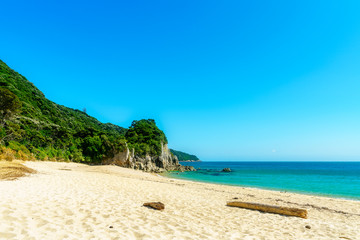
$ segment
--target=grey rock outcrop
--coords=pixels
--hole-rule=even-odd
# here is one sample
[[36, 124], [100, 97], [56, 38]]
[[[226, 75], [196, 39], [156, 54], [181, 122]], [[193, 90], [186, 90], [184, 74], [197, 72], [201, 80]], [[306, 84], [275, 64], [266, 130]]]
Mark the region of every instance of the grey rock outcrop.
[[224, 172], [231, 172], [231, 169], [229, 168], [225, 168], [221, 171]]
[[158, 173], [166, 171], [196, 171], [196, 169], [191, 166], [183, 166], [179, 164], [178, 158], [171, 153], [166, 144], [162, 144], [162, 150], [160, 156], [151, 156], [147, 155], [144, 157], [137, 156], [134, 152], [134, 150], [130, 151], [128, 147], [126, 146], [124, 151], [116, 153], [113, 157], [109, 158], [103, 160], [102, 164], [110, 164], [133, 169], [142, 170], [148, 172], [156, 172]]

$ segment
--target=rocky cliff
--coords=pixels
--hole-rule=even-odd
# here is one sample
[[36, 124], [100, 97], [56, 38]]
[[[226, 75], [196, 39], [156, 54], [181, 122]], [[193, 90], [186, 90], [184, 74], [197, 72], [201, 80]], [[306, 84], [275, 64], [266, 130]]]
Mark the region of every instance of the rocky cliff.
[[144, 157], [137, 156], [134, 152], [134, 150], [130, 151], [128, 147], [126, 146], [124, 151], [116, 153], [113, 157], [105, 159], [102, 164], [110, 164], [133, 169], [142, 170], [148, 172], [158, 172], [156, 173], [167, 171], [197, 171], [191, 166], [183, 166], [179, 164], [177, 157], [172, 154], [168, 148], [167, 144], [161, 144], [161, 154], [158, 156], [151, 156], [147, 155]]

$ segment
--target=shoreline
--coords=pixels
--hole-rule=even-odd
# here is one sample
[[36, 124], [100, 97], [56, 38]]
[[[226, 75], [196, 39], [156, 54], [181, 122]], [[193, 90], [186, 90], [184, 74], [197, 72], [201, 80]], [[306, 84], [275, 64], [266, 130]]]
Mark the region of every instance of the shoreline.
[[308, 196], [321, 197], [332, 199], [340, 199], [353, 201], [360, 202], [360, 197], [352, 197], [354, 198], [337, 195], [326, 194], [307, 192], [303, 192], [294, 190], [280, 189], [261, 187], [250, 186], [244, 185], [240, 185], [228, 183], [222, 183], [207, 181], [196, 180], [184, 178], [178, 178], [175, 176], [170, 176], [171, 173], [165, 173], [167, 172], [159, 174], [159, 176], [161, 176], [166, 177], [171, 179], [175, 179], [187, 181], [195, 183], [199, 182], [199, 183], [221, 185], [225, 186], [229, 186], [245, 188], [261, 190], [278, 192], [281, 193], [290, 193], [304, 195]]
[[[193, 166], [201, 170], [194, 172], [185, 172], [178, 175], [169, 173], [170, 177], [181, 179], [185, 179], [210, 183], [244, 187], [248, 187], [276, 191], [285, 191], [302, 194], [353, 200], [360, 201], [360, 189], [357, 187], [360, 183], [360, 179], [358, 173], [360, 169], [360, 162], [356, 161], [349, 162], [315, 161], [308, 162], [290, 161], [266, 161], [256, 162], [246, 161], [222, 162], [218, 161], [210, 162], [194, 163]], [[231, 167], [232, 173], [223, 173], [222, 168]]]
[[[79, 239], [245, 239], [360, 239], [358, 228], [360, 221], [360, 202], [356, 201], [260, 189], [198, 182], [167, 177], [135, 170], [109, 165], [91, 166], [83, 164], [59, 162], [40, 162], [24, 162], [25, 165], [36, 170], [38, 174], [33, 174], [14, 181], [0, 181], [0, 190], [2, 197], [0, 204], [0, 238], [15, 239], [51, 239], [73, 238]], [[226, 207], [226, 203], [235, 198], [241, 201], [287, 207], [301, 208], [308, 210], [308, 219], [304, 219], [237, 208]], [[159, 201], [165, 204], [165, 210], [157, 211], [142, 207], [144, 202]]]

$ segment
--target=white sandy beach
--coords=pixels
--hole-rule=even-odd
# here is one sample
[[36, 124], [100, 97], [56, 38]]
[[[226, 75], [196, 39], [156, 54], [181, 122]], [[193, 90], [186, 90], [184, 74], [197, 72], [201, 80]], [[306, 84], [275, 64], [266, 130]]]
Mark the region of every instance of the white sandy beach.
[[[167, 178], [144, 172], [112, 166], [90, 166], [72, 163], [42, 162], [26, 162], [26, 166], [36, 169], [38, 173], [12, 181], [0, 181], [0, 239], [152, 239], [353, 239], [360, 239], [360, 201], [355, 201], [256, 189], [200, 183]], [[243, 209], [227, 207], [226, 203], [236, 197], [243, 201], [308, 209], [308, 219], [278, 215]], [[144, 202], [160, 201], [165, 204], [165, 211], [157, 211], [142, 206]], [[312, 227], [307, 230], [306, 225]]]

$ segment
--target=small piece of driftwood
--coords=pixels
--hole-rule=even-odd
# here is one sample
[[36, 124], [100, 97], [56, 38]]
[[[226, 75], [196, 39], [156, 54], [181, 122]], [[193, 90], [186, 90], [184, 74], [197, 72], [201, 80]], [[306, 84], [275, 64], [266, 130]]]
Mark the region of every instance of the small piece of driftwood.
[[158, 210], [162, 210], [166, 207], [165, 206], [163, 203], [159, 202], [147, 202], [149, 203], [145, 203], [142, 205], [148, 207]]
[[280, 214], [280, 215], [293, 216], [307, 219], [307, 210], [303, 209], [285, 207], [281, 207], [268, 205], [254, 203], [244, 202], [234, 201], [236, 202], [229, 202], [228, 201], [227, 206], [243, 208], [254, 210], [257, 210], [262, 212]]

